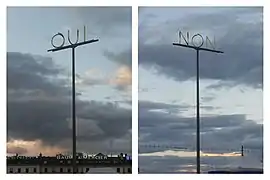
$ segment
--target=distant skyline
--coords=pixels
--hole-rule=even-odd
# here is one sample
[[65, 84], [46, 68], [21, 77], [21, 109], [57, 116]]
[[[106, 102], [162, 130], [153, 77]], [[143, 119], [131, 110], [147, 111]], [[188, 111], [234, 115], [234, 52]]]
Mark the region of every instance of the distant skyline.
[[59, 32], [63, 33], [67, 42], [68, 29], [71, 33], [71, 39], [74, 43], [76, 36], [76, 29], [80, 30], [80, 41], [82, 41], [83, 28], [86, 27], [87, 39], [99, 39], [99, 42], [76, 48], [76, 60], [77, 126], [77, 150], [92, 153], [131, 153], [131, 84], [132, 80], [131, 71], [131, 53], [125, 54], [126, 49], [131, 49], [131, 7], [8, 7], [7, 12], [7, 68], [8, 108], [7, 131], [8, 135], [7, 152], [11, 153], [30, 154], [35, 155], [41, 152], [45, 154], [55, 154], [59, 152], [71, 151], [72, 140], [70, 117], [71, 113], [71, 49], [59, 52], [46, 52], [52, 48], [51, 41], [52, 36]]
[[[216, 41], [216, 45], [225, 54], [217, 54], [206, 52], [200, 52], [200, 91], [201, 139], [202, 155], [207, 156], [202, 159], [202, 171], [212, 165], [221, 166], [230, 163], [230, 158], [226, 161], [219, 152], [223, 152], [227, 157], [235, 156], [229, 149], [240, 150], [241, 145], [255, 153], [254, 158], [260, 161], [260, 154], [263, 147], [263, 92], [263, 9], [259, 7], [165, 7], [139, 7], [139, 148], [140, 153], [139, 164], [140, 172], [175, 172], [194, 171], [196, 163], [195, 153], [196, 141], [196, 86], [195, 82], [196, 76], [196, 54], [194, 50], [173, 46], [172, 42], [178, 42], [178, 31], [188, 32], [192, 34], [199, 33]], [[178, 151], [168, 148], [145, 148], [146, 144], [153, 145], [176, 145], [188, 148], [187, 151]], [[209, 156], [217, 156], [211, 158]]]

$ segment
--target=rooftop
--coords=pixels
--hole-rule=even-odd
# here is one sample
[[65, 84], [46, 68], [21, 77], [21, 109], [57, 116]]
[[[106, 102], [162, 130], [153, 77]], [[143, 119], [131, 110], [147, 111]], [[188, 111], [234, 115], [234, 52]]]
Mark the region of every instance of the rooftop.
[[[7, 156], [7, 165], [45, 165], [43, 166], [50, 165], [55, 165], [68, 166], [72, 165], [72, 156], [57, 155], [55, 156], [41, 156], [43, 155], [35, 156], [21, 156], [15, 155], [17, 156]], [[92, 156], [77, 156], [77, 160], [76, 160], [78, 165], [89, 165], [94, 164], [92, 165], [101, 164], [116, 164], [114, 165], [123, 164], [132, 164], [132, 161], [130, 157], [126, 155], [120, 155], [117, 157], [112, 157], [105, 155], [101, 153], [96, 154], [98, 155]]]

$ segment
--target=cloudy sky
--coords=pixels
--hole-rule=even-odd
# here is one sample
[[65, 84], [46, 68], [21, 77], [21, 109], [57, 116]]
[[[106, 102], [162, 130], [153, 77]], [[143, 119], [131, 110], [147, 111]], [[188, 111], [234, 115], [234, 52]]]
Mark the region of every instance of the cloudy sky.
[[[60, 32], [65, 35], [67, 44], [68, 29], [71, 31], [71, 41], [76, 41], [76, 29], [80, 29], [80, 37], [79, 41], [83, 41], [83, 27], [86, 26], [86, 39], [99, 39], [99, 42], [80, 47], [76, 49], [77, 131], [78, 141], [77, 145], [78, 151], [93, 153], [101, 152], [106, 153], [117, 153], [122, 152], [131, 153], [131, 56], [130, 50], [131, 46], [131, 7], [125, 7], [98, 7], [68, 8], [64, 7], [22, 8], [10, 7], [7, 11], [7, 68], [8, 86], [7, 153], [14, 154], [37, 155], [40, 151], [44, 154], [53, 155], [59, 152], [70, 152], [72, 147], [71, 134], [71, 50], [52, 53], [46, 51], [52, 47], [50, 42], [53, 35]], [[59, 43], [59, 38], [55, 43]]]
[[[139, 154], [139, 167], [141, 172], [177, 172], [194, 171], [196, 161], [195, 157], [196, 105], [196, 54], [194, 50], [173, 46], [172, 42], [178, 42], [178, 31], [180, 30], [184, 33], [188, 32], [192, 35], [198, 32], [211, 40], [215, 39], [216, 48], [223, 50], [225, 54], [217, 54], [206, 52], [200, 52], [200, 80], [201, 131], [202, 161], [202, 170], [206, 170], [212, 167], [220, 167], [232, 164], [237, 160], [242, 160], [237, 153], [243, 144], [246, 149], [246, 157], [256, 159], [259, 164], [263, 143], [263, 116], [262, 112], [263, 80], [263, 9], [259, 7], [251, 8], [220, 8], [216, 7], [208, 8], [190, 8], [186, 7], [178, 8], [161, 8], [141, 7], [139, 11]], [[184, 150], [174, 150], [171, 146], [187, 148]]]

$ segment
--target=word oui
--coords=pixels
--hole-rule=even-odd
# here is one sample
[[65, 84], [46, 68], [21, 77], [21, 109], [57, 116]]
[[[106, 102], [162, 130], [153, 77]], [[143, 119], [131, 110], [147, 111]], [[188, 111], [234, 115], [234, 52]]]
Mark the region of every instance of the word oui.
[[191, 44], [196, 47], [198, 48], [203, 46], [205, 44], [206, 47], [208, 47], [208, 43], [214, 50], [215, 48], [215, 39], [213, 43], [212, 43], [208, 37], [207, 35], [204, 40], [203, 36], [200, 34], [196, 34], [191, 37], [191, 41], [190, 39], [189, 32], [186, 33], [186, 38], [180, 30], [179, 33], [179, 42], [181, 45], [181, 40], [183, 39], [185, 41], [186, 45], [190, 45]]
[[[108, 157], [106, 156], [96, 156], [84, 155], [80, 155], [82, 156], [78, 156], [77, 159], [96, 159], [101, 160], [108, 159]], [[57, 155], [56, 158], [59, 159], [72, 159], [73, 156], [71, 155]]]
[[[64, 46], [65, 44], [65, 40], [66, 42], [65, 36], [61, 33], [60, 32], [56, 34], [52, 37], [51, 42], [52, 46], [56, 48], [59, 48]], [[75, 43], [71, 42], [70, 36], [70, 32], [68, 29], [68, 40], [71, 46], [72, 45], [77, 44], [79, 40], [79, 35], [80, 33], [78, 28], [77, 31], [77, 38], [75, 42], [73, 42]], [[62, 39], [62, 44], [57, 46], [56, 44], [55, 46], [54, 39], [58, 36], [60, 36]], [[86, 40], [86, 28], [84, 25], [84, 43]]]

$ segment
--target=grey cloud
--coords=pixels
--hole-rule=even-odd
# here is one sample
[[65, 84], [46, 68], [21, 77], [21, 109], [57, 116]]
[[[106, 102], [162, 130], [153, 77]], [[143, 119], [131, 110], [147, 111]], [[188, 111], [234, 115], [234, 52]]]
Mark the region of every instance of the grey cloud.
[[[52, 81], [54, 81], [53, 77], [59, 75], [63, 70], [57, 67], [52, 65], [52, 60], [48, 58], [43, 58], [32, 56], [29, 54], [22, 54], [14, 52], [10, 52], [12, 53], [7, 53], [7, 85], [9, 89], [26, 90], [38, 90], [42, 89], [47, 91], [47, 92], [52, 94], [59, 93], [68, 93], [69, 91], [61, 86], [57, 87]], [[66, 82], [57, 79], [57, 83], [62, 85]], [[52, 90], [58, 90], [53, 92]]]
[[122, 84], [118, 84], [113, 87], [120, 92], [125, 93], [126, 93], [126, 94], [126, 95], [121, 96], [123, 97], [126, 96], [128, 99], [130, 96], [130, 95], [129, 93], [128, 95], [127, 92], [131, 86], [130, 85]]
[[217, 90], [227, 88], [225, 89], [229, 89], [237, 85], [237, 82], [231, 81], [219, 81], [215, 83], [213, 83], [205, 88], [208, 89], [215, 89]]
[[[65, 80], [58, 84], [57, 77], [61, 75], [61, 71], [58, 71], [52, 63], [49, 69], [44, 63], [36, 64], [41, 58], [33, 58], [32, 56], [18, 53], [8, 53], [8, 88], [7, 117], [7, 127], [8, 139], [15, 138], [26, 140], [42, 140], [44, 144], [55, 145], [59, 145], [70, 148], [71, 144], [67, 143], [71, 136], [70, 124], [68, 120], [71, 116], [71, 108], [70, 87], [68, 87]], [[78, 144], [83, 144], [87, 142], [88, 146], [84, 146], [86, 152], [97, 148], [90, 147], [91, 142], [98, 144], [107, 144], [109, 139], [132, 141], [126, 137], [131, 128], [131, 110], [120, 107], [111, 102], [107, 103], [92, 101], [82, 101], [78, 95], [76, 102], [78, 125]], [[122, 151], [131, 151], [131, 147], [122, 146]], [[108, 150], [108, 146], [100, 145], [100, 151]], [[50, 80], [50, 76], [54, 76], [54, 81]], [[22, 59], [27, 63], [20, 63]], [[30, 78], [19, 78], [25, 76]], [[33, 67], [40, 67], [38, 68], [30, 69]], [[21, 81], [16, 84], [17, 80]]]
[[[208, 110], [208, 111], [216, 109], [221, 109], [221, 107], [214, 106], [204, 105], [200, 105], [200, 109]], [[195, 106], [190, 106], [193, 107], [195, 110], [196, 106]], [[202, 100], [205, 102], [207, 101]]]
[[115, 88], [116, 89], [120, 91], [127, 91], [128, 87], [125, 85], [116, 85]]
[[132, 54], [131, 49], [129, 49], [120, 53], [115, 53], [108, 51], [104, 51], [104, 56], [113, 61], [120, 64], [121, 65], [125, 65], [129, 67], [133, 66], [132, 65]]
[[108, 36], [109, 35], [113, 36], [118, 35], [118, 36], [122, 34], [128, 32], [123, 30], [123, 28], [127, 28], [131, 29], [132, 13], [131, 14], [132, 8], [130, 7], [77, 7], [79, 8], [74, 8], [70, 9], [70, 10], [72, 14], [76, 14], [81, 21], [86, 24], [91, 24], [91, 28], [89, 30], [92, 32], [98, 32]]
[[145, 92], [149, 92], [149, 88], [139, 88], [139, 92], [141, 93]]
[[[235, 19], [238, 13], [232, 13], [231, 11], [214, 14], [207, 14], [203, 19], [198, 16], [186, 17], [186, 20], [178, 20], [184, 28], [188, 23], [191, 29], [200, 30], [199, 24], [203, 24], [202, 28], [206, 31], [209, 26], [210, 31], [214, 31], [219, 38], [217, 41], [218, 46], [221, 47], [225, 54], [217, 55], [205, 52], [201, 52], [200, 75], [201, 78], [206, 79], [219, 80], [232, 83], [232, 86], [239, 84], [243, 84], [257, 88], [262, 88], [263, 62], [263, 24], [260, 17], [262, 17], [262, 12], [257, 10], [253, 12], [257, 15], [255, 21], [251, 23], [241, 19]], [[151, 67], [155, 67], [160, 73], [165, 75], [178, 81], [183, 81], [194, 78], [196, 74], [195, 54], [193, 51], [177, 47], [173, 47], [171, 43], [161, 41], [155, 44], [145, 44], [143, 39], [139, 45], [139, 64], [145, 68]], [[174, 34], [175, 30], [166, 29], [166, 34], [170, 33]], [[139, 33], [144, 31], [142, 26]], [[166, 27], [171, 25], [167, 22]], [[225, 14], [227, 18], [222, 18]], [[160, 24], [160, 26], [165, 26], [164, 24]], [[218, 31], [214, 28], [220, 28]]]
[[96, 120], [100, 128], [105, 132], [106, 132], [105, 137], [114, 137], [118, 138], [127, 133], [127, 131], [131, 129], [131, 110], [123, 109], [122, 109], [113, 103], [109, 103], [105, 104], [97, 102], [92, 101], [92, 102], [87, 104], [89, 105], [82, 109], [82, 112], [78, 112], [81, 118], [87, 119], [91, 119]]
[[[242, 114], [233, 114], [229, 115], [220, 115], [201, 117], [201, 148], [203, 152], [216, 153], [240, 152], [241, 145], [244, 145], [245, 151], [245, 156], [255, 157], [259, 161], [262, 156], [263, 142], [263, 125], [248, 119]], [[196, 151], [196, 117], [184, 117], [180, 115], [152, 111], [147, 105], [143, 106], [140, 106], [141, 103], [146, 103], [143, 101], [139, 102], [139, 154], [144, 153], [161, 152], [167, 150], [175, 150], [179, 149], [192, 151]], [[196, 169], [189, 167], [181, 167], [188, 165], [196, 165], [195, 158], [173, 157], [167, 156], [159, 157], [139, 156], [139, 166], [144, 173], [180, 173], [175, 171], [180, 169], [185, 170]], [[206, 165], [201, 169], [206, 171], [211, 169], [211, 165], [218, 167], [232, 163], [233, 157], [202, 157], [202, 164]], [[150, 107], [158, 107], [162, 104], [153, 105], [153, 101]], [[166, 107], [170, 108], [170, 106], [165, 104], [161, 107]]]
[[128, 83], [130, 82], [116, 83], [111, 85], [111, 81], [116, 80], [117, 80], [117, 78], [111, 79], [107, 77], [97, 78], [99, 77], [92, 77], [83, 76], [76, 78], [78, 79], [77, 83], [79, 86], [80, 87], [86, 87], [93, 86], [91, 87], [100, 86], [111, 86], [115, 89], [121, 92], [125, 92], [129, 89], [131, 84]]
[[[122, 152], [124, 151], [129, 153], [130, 152], [132, 151], [131, 134], [129, 132], [120, 138], [113, 138], [101, 141], [95, 140], [97, 141], [91, 141], [91, 152], [95, 153], [99, 153], [102, 150], [103, 153], [107, 153], [108, 154], [113, 153], [111, 154]], [[89, 149], [89, 142], [85, 141], [81, 141], [78, 145], [78, 151], [84, 151], [88, 149]], [[66, 144], [63, 145], [66, 146]]]
[[109, 81], [108, 83], [108, 79], [98, 79], [86, 77], [84, 78], [77, 78], [81, 81], [77, 84], [83, 86], [91, 86], [104, 85], [108, 85]]
[[[174, 157], [166, 157], [162, 158], [158, 157], [139, 157], [139, 167], [140, 173], [172, 173], [177, 170], [180, 169], [179, 166], [180, 162], [181, 163], [179, 159]], [[166, 164], [166, 166], [163, 165]]]
[[132, 12], [132, 8], [130, 7], [81, 7], [75, 10], [83, 16], [93, 20], [94, 21], [96, 21], [96, 23], [106, 25], [107, 28], [111, 26], [111, 25], [116, 26], [126, 24], [131, 24]]
[[[202, 148], [209, 149], [220, 150], [229, 148], [234, 149], [239, 148], [242, 144], [248, 148], [255, 149], [262, 148], [263, 136], [262, 137], [263, 125], [255, 123], [254, 121], [246, 119], [245, 115], [237, 114], [230, 115], [218, 115], [205, 117], [201, 117]], [[179, 146], [195, 149], [196, 118], [195, 117], [184, 117], [180, 115], [149, 111], [147, 108], [143, 111], [141, 107], [139, 110], [139, 143], [146, 144], [144, 143], [153, 144], [176, 144]], [[141, 152], [144, 152], [144, 149], [140, 149]]]
[[104, 98], [110, 100], [112, 97], [111, 96], [107, 96]]
[[107, 59], [116, 63], [121, 66], [126, 66], [121, 68], [127, 68], [123, 71], [128, 71], [126, 72], [117, 72], [120, 73], [115, 75], [117, 76], [113, 78], [111, 77], [106, 77], [90, 76], [92, 77], [82, 75], [78, 76], [77, 75], [78, 83], [78, 84], [83, 85], [88, 85], [92, 86], [99, 85], [109, 85], [113, 80], [113, 85], [116, 90], [121, 91], [127, 91], [129, 88], [132, 82], [131, 81], [132, 66], [132, 60], [131, 51], [124, 51], [120, 53], [116, 53], [109, 51], [104, 51], [103, 54]]
[[[216, 8], [204, 8], [202, 9], [206, 11], [196, 14], [189, 14], [188, 17], [184, 17], [179, 20], [175, 20], [179, 23], [174, 22], [176, 23], [174, 24], [178, 24], [180, 23], [187, 29], [193, 29], [195, 28], [200, 30], [204, 30], [206, 27], [212, 30], [216, 30], [216, 31], [220, 30], [229, 26], [236, 25], [240, 22], [243, 21], [249, 21], [246, 19], [242, 19], [248, 16], [250, 21], [251, 20], [260, 21], [262, 20], [262, 8], [260, 7], [256, 7], [244, 8], [240, 7], [230, 8], [214, 7]], [[201, 8], [192, 8], [193, 13]], [[220, 32], [215, 32], [218, 33]]]
[[187, 105], [182, 105], [170, 104], [157, 102], [145, 101], [140, 101], [139, 105], [139, 109], [142, 110], [158, 110], [171, 109], [188, 108], [191, 106]]
[[88, 33], [98, 35], [100, 38], [100, 43], [105, 43], [106, 46], [106, 41], [112, 42], [112, 39], [116, 39], [125, 42], [125, 48], [128, 50], [121, 52], [115, 52], [115, 50], [106, 50], [103, 55], [110, 60], [120, 64], [121, 65], [126, 65], [130, 67], [132, 63], [131, 52], [131, 45], [132, 13], [132, 7], [80, 7], [76, 8], [69, 8], [72, 15], [76, 14], [78, 16], [76, 20], [79, 19], [86, 25], [90, 25], [88, 29], [87, 28]]
[[209, 102], [215, 99], [214, 97], [210, 96], [204, 96], [206, 97], [201, 97], [202, 101], [205, 102]]
[[[18, 52], [8, 52], [7, 55], [7, 60], [8, 58], [7, 64], [8, 62], [8, 67], [16, 68], [16, 70], [26, 71], [30, 71], [30, 69], [33, 74], [50, 75], [55, 75], [60, 73], [62, 69], [58, 67], [55, 65], [54, 64], [51, 58], [40, 56], [28, 54], [22, 54]], [[19, 69], [20, 67], [25, 68], [23, 69]]]
[[[132, 56], [131, 49], [126, 50], [128, 51], [123, 51], [119, 53], [115, 53], [110, 51], [104, 51], [103, 54], [106, 58], [120, 65], [120, 66], [123, 65], [129, 67], [130, 72], [132, 72]], [[120, 83], [115, 85], [115, 89], [117, 89], [119, 91], [127, 91], [131, 84], [130, 83], [132, 82], [128, 82], [128, 84], [126, 83]]]
[[[145, 157], [140, 156], [139, 159], [139, 164], [140, 173], [150, 174], [153, 173], [163, 173], [161, 174], [168, 173], [172, 174], [183, 173], [195, 173], [196, 171], [196, 158], [194, 157], [181, 157], [167, 156], [163, 157], [151, 156], [143, 156]], [[219, 168], [225, 167], [232, 166], [236, 167], [237, 162], [241, 162], [241, 157], [201, 157], [201, 172], [205, 172]], [[256, 164], [259, 164], [259, 160], [253, 158], [249, 156], [244, 158], [248, 158], [248, 161], [256, 161]]]

